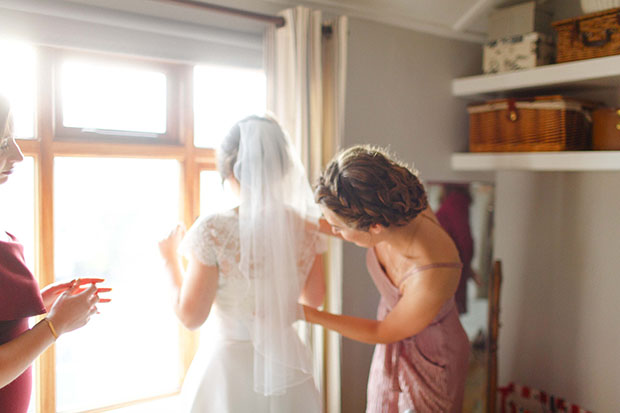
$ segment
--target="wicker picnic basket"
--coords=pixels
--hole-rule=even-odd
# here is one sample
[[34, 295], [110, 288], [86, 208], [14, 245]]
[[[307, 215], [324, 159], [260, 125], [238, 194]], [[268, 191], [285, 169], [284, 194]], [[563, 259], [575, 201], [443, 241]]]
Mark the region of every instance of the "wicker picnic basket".
[[619, 54], [620, 54], [620, 7], [599, 12], [559, 21], [552, 23], [557, 33], [556, 56], [556, 63], [560, 63]]
[[590, 112], [596, 106], [589, 102], [568, 98], [558, 95], [527, 98], [494, 100], [479, 104], [472, 104], [468, 108], [470, 118], [469, 129], [470, 152], [520, 152], [582, 150], [591, 148], [591, 122]]

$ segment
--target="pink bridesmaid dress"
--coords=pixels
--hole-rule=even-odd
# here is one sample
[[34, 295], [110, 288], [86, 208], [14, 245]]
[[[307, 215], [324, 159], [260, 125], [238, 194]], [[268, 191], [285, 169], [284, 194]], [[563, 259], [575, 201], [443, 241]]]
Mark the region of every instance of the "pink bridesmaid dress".
[[[460, 322], [454, 299], [450, 298], [443, 306], [432, 322], [423, 330], [417, 334], [395, 343], [376, 345], [370, 370], [367, 395], [367, 413], [401, 413], [405, 412], [426, 413], [448, 412], [452, 413], [461, 412], [470, 348], [469, 340]], [[384, 319], [402, 297], [399, 288], [393, 284], [381, 266], [372, 247], [367, 253], [367, 266], [373, 280], [381, 295], [377, 316], [378, 320]], [[461, 268], [461, 263], [436, 263], [430, 265], [412, 268], [403, 280], [419, 272], [433, 268], [442, 267]]]

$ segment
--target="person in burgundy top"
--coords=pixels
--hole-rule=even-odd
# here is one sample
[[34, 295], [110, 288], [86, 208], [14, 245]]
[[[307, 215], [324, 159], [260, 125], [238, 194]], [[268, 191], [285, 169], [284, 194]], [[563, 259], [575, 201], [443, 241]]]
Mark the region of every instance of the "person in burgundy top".
[[440, 206], [436, 212], [436, 216], [440, 224], [452, 238], [459, 252], [460, 259], [463, 265], [459, 284], [455, 296], [455, 300], [459, 314], [467, 313], [467, 283], [470, 278], [474, 278], [474, 272], [471, 265], [474, 252], [474, 243], [470, 226], [470, 205], [472, 201], [468, 183], [445, 183], [442, 187], [442, 195], [440, 201]]
[[334, 234], [368, 249], [366, 259], [367, 268], [381, 296], [376, 320], [327, 313], [308, 307], [304, 308], [307, 320], [324, 326], [352, 339], [376, 345], [370, 370], [367, 394], [367, 413], [442, 412], [461, 412], [470, 347], [468, 338], [460, 323], [454, 299], [461, 272], [459, 253], [451, 237], [443, 230], [429, 206], [424, 188], [413, 170], [395, 160], [382, 150], [368, 146], [354, 146], [337, 155], [327, 166], [315, 190], [315, 199], [320, 205], [325, 219]]
[[[25, 264], [22, 246], [13, 235], [0, 230], [0, 412], [27, 413], [31, 392], [32, 380], [30, 364], [62, 334], [79, 328], [87, 323], [91, 315], [97, 311], [98, 293], [109, 289], [97, 289], [96, 284], [103, 279], [85, 279], [51, 285], [40, 291], [37, 282]], [[13, 137], [13, 122], [8, 101], [0, 95], [0, 184], [5, 183], [13, 170], [13, 165], [22, 160], [23, 156]], [[30, 330], [28, 322], [29, 317], [42, 314], [47, 312], [47, 316]], [[85, 284], [91, 284], [90, 288], [80, 287]], [[4, 198], [2, 202], [11, 202]]]

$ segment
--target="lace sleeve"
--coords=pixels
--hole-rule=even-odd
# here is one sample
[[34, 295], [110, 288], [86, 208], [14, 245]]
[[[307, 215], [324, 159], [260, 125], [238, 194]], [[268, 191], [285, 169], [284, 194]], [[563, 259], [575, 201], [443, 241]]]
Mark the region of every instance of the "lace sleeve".
[[327, 236], [319, 233], [318, 231], [307, 231], [303, 238], [301, 247], [299, 250], [300, 252], [298, 264], [301, 280], [305, 280], [314, 262], [316, 255], [325, 253], [328, 248], [328, 243]]
[[314, 251], [315, 255], [318, 254], [323, 254], [327, 252], [328, 248], [328, 239], [327, 235], [319, 233], [318, 233], [315, 239], [314, 244]]
[[218, 265], [217, 256], [215, 249], [215, 235], [213, 217], [205, 217], [197, 220], [188, 231], [185, 236], [179, 247], [179, 251], [183, 256], [188, 257], [192, 255], [203, 264], [209, 266], [214, 266]]

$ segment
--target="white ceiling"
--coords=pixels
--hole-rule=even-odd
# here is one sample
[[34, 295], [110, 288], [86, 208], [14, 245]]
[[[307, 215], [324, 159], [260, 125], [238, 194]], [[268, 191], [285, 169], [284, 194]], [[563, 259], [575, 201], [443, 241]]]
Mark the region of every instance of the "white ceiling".
[[[203, 2], [267, 14], [275, 14], [280, 10], [298, 5], [304, 5], [328, 13], [366, 19], [443, 36], [473, 41], [485, 41], [487, 15], [492, 9], [524, 1], [525, 0], [198, 0]], [[249, 32], [259, 32], [262, 28], [262, 24], [247, 22], [242, 25], [235, 24], [236, 18], [191, 7], [176, 4], [163, 0], [68, 0], [68, 1], [122, 10], [202, 24], [210, 24], [221, 27], [240, 27]], [[537, 2], [552, 8], [553, 1], [561, 1], [562, 6], [569, 0], [537, 0]]]
[[471, 40], [479, 40], [483, 38], [486, 31], [486, 17], [489, 10], [503, 0], [312, 0], [308, 1], [296, 0], [263, 0], [267, 2], [289, 7], [295, 4], [303, 4], [340, 14], [377, 21], [397, 26], [419, 30], [445, 36], [463, 38]]

